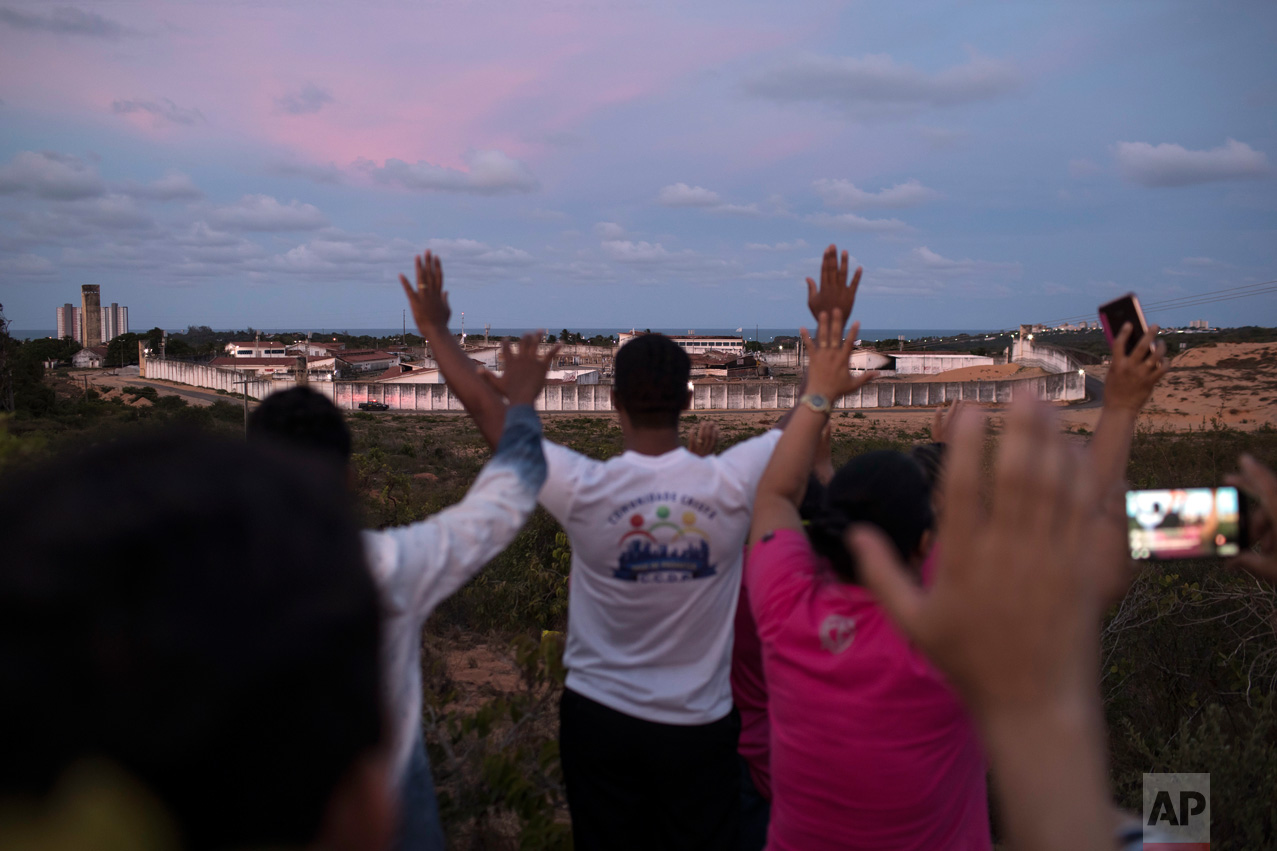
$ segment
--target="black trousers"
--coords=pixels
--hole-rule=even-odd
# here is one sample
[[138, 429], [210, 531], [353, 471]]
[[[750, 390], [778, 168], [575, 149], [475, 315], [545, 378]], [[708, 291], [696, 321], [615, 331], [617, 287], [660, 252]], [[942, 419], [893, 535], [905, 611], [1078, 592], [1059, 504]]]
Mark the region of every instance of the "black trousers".
[[736, 751], [741, 723], [735, 710], [719, 721], [693, 726], [663, 724], [635, 718], [565, 689], [560, 706], [560, 750], [576, 851], [662, 851], [672, 849], [736, 851], [740, 816], [740, 778]]

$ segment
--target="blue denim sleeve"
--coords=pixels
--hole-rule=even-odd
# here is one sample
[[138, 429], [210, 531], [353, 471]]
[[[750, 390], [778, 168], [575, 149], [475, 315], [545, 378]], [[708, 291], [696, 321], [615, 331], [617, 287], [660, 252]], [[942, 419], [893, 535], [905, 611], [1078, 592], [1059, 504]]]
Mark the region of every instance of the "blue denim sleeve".
[[513, 468], [521, 480], [532, 485], [533, 492], [539, 491], [547, 476], [546, 460], [542, 448], [542, 431], [540, 419], [531, 405], [516, 405], [508, 407], [503, 431], [492, 462], [507, 465]]

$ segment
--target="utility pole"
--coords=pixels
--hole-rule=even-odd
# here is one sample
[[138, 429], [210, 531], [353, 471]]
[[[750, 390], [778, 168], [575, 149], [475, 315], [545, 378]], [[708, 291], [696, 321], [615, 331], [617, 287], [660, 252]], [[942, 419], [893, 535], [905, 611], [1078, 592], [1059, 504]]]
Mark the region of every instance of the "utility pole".
[[[243, 380], [233, 381], [231, 385], [243, 384], [242, 390], [244, 413], [245, 439], [248, 435], [248, 422], [249, 414], [248, 403], [247, 386], [249, 382], [249, 378], [244, 378]], [[235, 371], [238, 373], [243, 374], [238, 370]]]

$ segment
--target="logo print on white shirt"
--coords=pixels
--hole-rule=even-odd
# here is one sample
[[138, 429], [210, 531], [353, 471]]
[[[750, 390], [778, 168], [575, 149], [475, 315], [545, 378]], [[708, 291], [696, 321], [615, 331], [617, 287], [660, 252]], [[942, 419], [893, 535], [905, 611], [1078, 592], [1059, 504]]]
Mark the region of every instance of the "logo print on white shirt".
[[855, 637], [856, 623], [854, 618], [836, 614], [830, 614], [825, 618], [820, 627], [820, 638], [822, 647], [834, 654], [840, 654], [850, 647]]
[[678, 582], [715, 576], [716, 565], [710, 563], [710, 550], [706, 533], [695, 525], [698, 519], [695, 511], [687, 510], [681, 516], [681, 524], [672, 519], [670, 506], [662, 504], [655, 509], [655, 519], [649, 524], [642, 511], [634, 513], [629, 519], [630, 531], [622, 535], [618, 542], [622, 549], [618, 557], [618, 567], [612, 572], [615, 578], [638, 582]]

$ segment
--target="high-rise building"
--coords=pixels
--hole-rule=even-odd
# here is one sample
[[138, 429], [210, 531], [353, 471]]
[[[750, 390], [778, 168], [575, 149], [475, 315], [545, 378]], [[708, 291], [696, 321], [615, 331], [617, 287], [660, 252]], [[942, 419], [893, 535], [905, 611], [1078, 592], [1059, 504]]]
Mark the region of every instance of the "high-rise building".
[[100, 300], [100, 285], [82, 285], [82, 297], [81, 314], [83, 325], [81, 343], [86, 348], [101, 345], [103, 341], [102, 330], [102, 316]]
[[116, 303], [112, 303], [109, 307], [103, 306], [101, 309], [103, 342], [109, 342], [116, 337], [128, 332], [128, 308], [120, 306]]
[[58, 340], [69, 336], [77, 342], [82, 342], [81, 313], [81, 308], [68, 303], [55, 309], [57, 334]]

